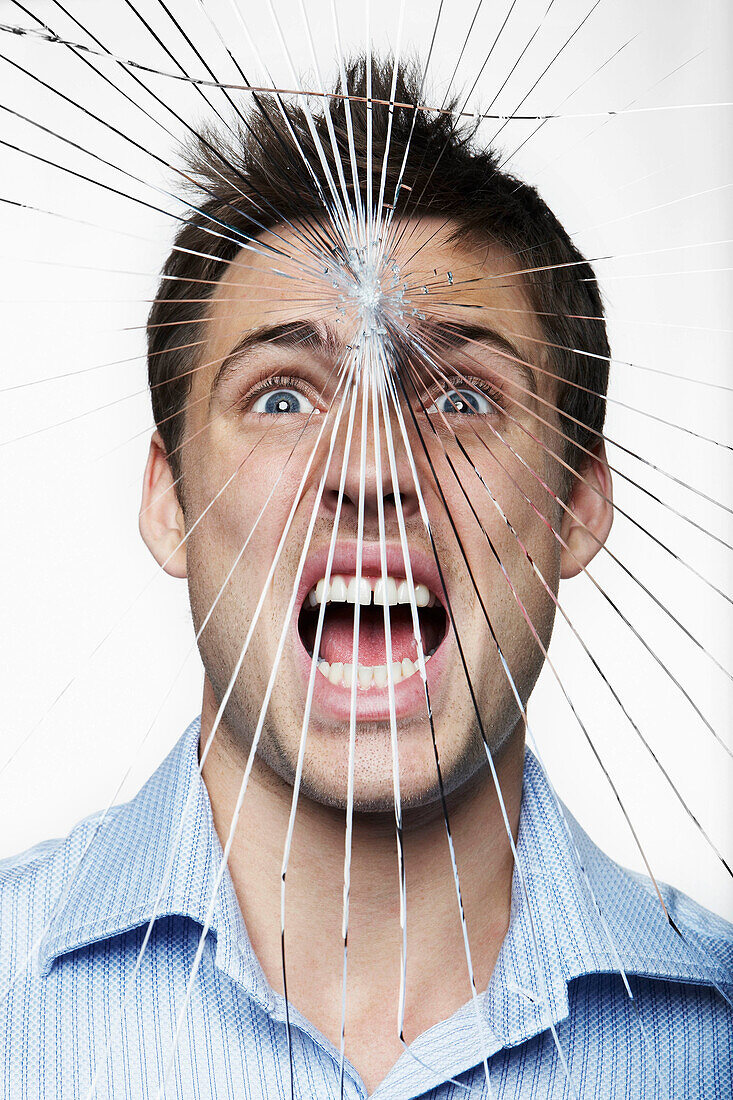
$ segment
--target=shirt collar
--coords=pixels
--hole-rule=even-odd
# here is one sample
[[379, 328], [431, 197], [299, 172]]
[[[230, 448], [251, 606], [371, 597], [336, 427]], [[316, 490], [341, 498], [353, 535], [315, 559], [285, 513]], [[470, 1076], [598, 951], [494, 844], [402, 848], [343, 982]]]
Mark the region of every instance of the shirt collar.
[[482, 1032], [476, 1025], [475, 1006], [469, 1001], [450, 1018], [435, 1025], [413, 1042], [375, 1092], [375, 1097], [391, 1095], [408, 1084], [412, 1093], [429, 1091], [450, 1077], [457, 1077], [503, 1049], [518, 1045], [561, 1023], [569, 1014], [568, 982], [585, 975], [609, 973], [715, 985], [731, 992], [731, 973], [712, 959], [687, 927], [684, 940], [669, 924], [650, 881], [623, 870], [597, 848], [557, 798], [536, 756], [526, 751], [522, 803], [517, 841], [509, 928], [487, 989], [478, 999]]
[[[671, 981], [692, 982], [730, 987], [730, 975], [706, 951], [703, 943], [687, 928], [683, 935], [668, 921], [651, 881], [622, 869], [598, 849], [558, 799], [538, 759], [528, 750], [525, 759], [523, 794], [513, 881], [510, 926], [486, 995], [485, 1007], [490, 1025], [506, 1046], [521, 1042], [551, 1023], [557, 1023], [568, 1015], [568, 982], [592, 973], [630, 974]], [[517, 992], [513, 1011], [506, 993]]]
[[[653, 889], [606, 858], [559, 803], [537, 759], [527, 751], [510, 924], [492, 979], [482, 1001], [487, 1023], [501, 1045], [514, 1045], [568, 1014], [567, 982], [584, 974], [610, 972], [729, 986], [729, 975], [686, 935], [684, 940], [668, 923]], [[48, 973], [55, 959], [68, 952], [147, 924], [153, 916], [181, 915], [204, 925], [222, 853], [198, 764], [199, 719], [195, 720], [157, 771], [132, 801], [81, 823], [72, 834], [75, 849], [84, 853], [39, 946], [38, 963], [41, 973]], [[217, 940], [216, 964], [241, 983], [271, 1012], [276, 1001], [249, 943], [230, 877], [225, 871], [216, 899], [210, 927]]]
[[[180, 915], [204, 926], [223, 852], [214, 828], [209, 797], [199, 771], [198, 752], [200, 725], [199, 717], [191, 723], [176, 746], [132, 801], [81, 823], [71, 835], [69, 847], [82, 853], [78, 869], [71, 868], [71, 881], [39, 946], [38, 964], [41, 974], [47, 973], [58, 956], [150, 923], [151, 918]], [[216, 937], [216, 965], [242, 983], [269, 1009], [273, 995], [250, 945], [229, 873], [225, 871], [217, 894], [209, 928]]]

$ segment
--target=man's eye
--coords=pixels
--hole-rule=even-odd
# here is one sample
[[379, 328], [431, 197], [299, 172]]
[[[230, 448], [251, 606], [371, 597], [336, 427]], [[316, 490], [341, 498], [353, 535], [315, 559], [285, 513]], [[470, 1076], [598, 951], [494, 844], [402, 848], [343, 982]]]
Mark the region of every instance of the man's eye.
[[310, 413], [314, 407], [303, 394], [293, 389], [285, 389], [281, 388], [261, 395], [255, 402], [251, 410], [257, 413], [276, 414]]
[[449, 391], [437, 398], [433, 404], [427, 409], [428, 413], [440, 412], [447, 415], [452, 414], [486, 414], [491, 412], [494, 406], [488, 397], [472, 389], [457, 389]]

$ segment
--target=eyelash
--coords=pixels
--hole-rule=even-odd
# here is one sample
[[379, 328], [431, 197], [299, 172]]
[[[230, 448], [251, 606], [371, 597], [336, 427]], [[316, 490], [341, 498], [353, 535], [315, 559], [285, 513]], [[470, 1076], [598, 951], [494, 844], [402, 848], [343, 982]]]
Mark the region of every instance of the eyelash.
[[504, 408], [505, 402], [504, 394], [496, 387], [487, 381], [469, 376], [454, 376], [442, 381], [441, 389], [433, 395], [432, 401], [454, 390], [469, 389], [474, 389], [483, 394], [492, 402], [493, 412]]
[[283, 389], [291, 389], [301, 393], [317, 408], [323, 397], [301, 379], [289, 376], [281, 375], [275, 376], [264, 374], [262, 378], [252, 386], [239, 404], [240, 411], [244, 411], [253, 406], [260, 395], [270, 390]]
[[[321, 399], [319, 394], [301, 379], [292, 376], [280, 375], [275, 376], [264, 374], [262, 378], [253, 385], [238, 405], [242, 412], [253, 406], [260, 395], [268, 391], [280, 388], [295, 390], [305, 395], [316, 408]], [[504, 408], [504, 396], [501, 391], [486, 381], [469, 376], [463, 377], [454, 376], [447, 379], [439, 392], [435, 394], [434, 399], [454, 389], [475, 389], [485, 395], [496, 409]]]

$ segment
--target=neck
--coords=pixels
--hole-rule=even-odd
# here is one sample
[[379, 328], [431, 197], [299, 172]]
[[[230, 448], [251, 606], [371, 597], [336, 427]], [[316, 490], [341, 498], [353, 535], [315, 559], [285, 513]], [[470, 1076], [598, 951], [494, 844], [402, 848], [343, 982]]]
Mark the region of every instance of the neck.
[[[345, 846], [345, 813], [300, 796], [285, 883], [285, 943], [288, 999], [338, 1046], [340, 1041], [344, 952], [342, 934]], [[359, 1064], [354, 1048], [363, 1033], [374, 1052], [377, 1029], [384, 1031], [385, 1066], [374, 1067], [374, 1084], [402, 1050], [396, 1041], [403, 938], [400, 920], [400, 888], [394, 815], [354, 814], [350, 864], [347, 993], [347, 1053]], [[443, 813], [439, 805], [436, 812], [407, 815], [402, 829], [406, 888], [406, 988], [404, 1037], [407, 1042], [463, 1005], [471, 996], [467, 958]], [[486, 987], [508, 925], [513, 861], [501, 808], [488, 768], [448, 800], [448, 811], [475, 980], [478, 991]], [[242, 806], [228, 864], [252, 946], [272, 987], [283, 993], [281, 941], [281, 875], [293, 790], [256, 758]], [[215, 829], [223, 845], [228, 835], [245, 763], [226, 735], [215, 738], [202, 772], [211, 801]], [[521, 798], [524, 744], [518, 728], [495, 764], [511, 830], [516, 839]], [[211, 727], [211, 718], [203, 708], [202, 745]], [[366, 1081], [371, 1071], [362, 1058], [362, 1073]]]

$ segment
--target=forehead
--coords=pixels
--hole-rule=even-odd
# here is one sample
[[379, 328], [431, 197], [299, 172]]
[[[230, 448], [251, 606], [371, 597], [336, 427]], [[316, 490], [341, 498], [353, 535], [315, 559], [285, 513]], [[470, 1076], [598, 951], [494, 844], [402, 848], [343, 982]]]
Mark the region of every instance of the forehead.
[[[530, 303], [522, 275], [527, 262], [497, 244], [451, 239], [459, 227], [434, 217], [405, 218], [393, 227], [392, 240], [379, 271], [378, 284], [388, 308], [398, 311], [403, 324], [417, 326], [422, 322], [474, 324], [503, 334], [529, 364], [542, 362], [543, 329]], [[336, 335], [334, 353], [358, 334], [360, 305], [358, 295], [363, 288], [348, 262], [335, 263], [327, 254], [322, 226], [295, 223], [268, 231], [240, 250], [217, 285], [208, 314], [203, 369], [197, 372], [201, 383], [209, 383], [223, 361], [248, 333], [271, 327], [310, 322], [325, 322]]]

